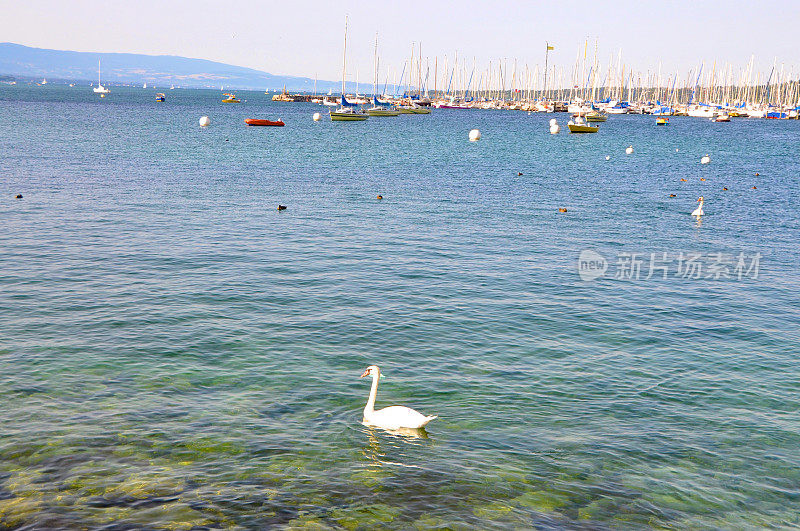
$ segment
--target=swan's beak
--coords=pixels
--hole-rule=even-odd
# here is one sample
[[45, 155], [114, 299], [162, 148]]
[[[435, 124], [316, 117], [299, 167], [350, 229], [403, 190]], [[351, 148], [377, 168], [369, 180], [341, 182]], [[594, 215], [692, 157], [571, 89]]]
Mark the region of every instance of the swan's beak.
[[369, 369], [368, 369], [363, 372], [363, 374], [359, 377], [361, 378], [365, 377], [369, 375]]

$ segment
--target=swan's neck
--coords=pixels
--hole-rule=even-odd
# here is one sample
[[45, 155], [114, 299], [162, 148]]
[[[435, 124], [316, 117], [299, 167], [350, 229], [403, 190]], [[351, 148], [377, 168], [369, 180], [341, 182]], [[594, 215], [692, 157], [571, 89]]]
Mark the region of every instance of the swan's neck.
[[366, 417], [370, 414], [374, 412], [374, 408], [377, 392], [378, 382], [379, 384], [380, 373], [375, 373], [377, 374], [373, 374], [373, 380], [369, 397], [366, 405], [364, 409], [364, 416]]

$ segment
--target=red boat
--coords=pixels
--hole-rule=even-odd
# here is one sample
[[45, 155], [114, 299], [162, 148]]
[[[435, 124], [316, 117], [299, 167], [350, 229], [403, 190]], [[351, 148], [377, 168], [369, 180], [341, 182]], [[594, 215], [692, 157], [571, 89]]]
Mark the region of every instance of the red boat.
[[272, 121], [264, 119], [244, 119], [245, 123], [249, 126], [283, 126], [286, 124], [281, 120], [280, 119], [276, 121]]

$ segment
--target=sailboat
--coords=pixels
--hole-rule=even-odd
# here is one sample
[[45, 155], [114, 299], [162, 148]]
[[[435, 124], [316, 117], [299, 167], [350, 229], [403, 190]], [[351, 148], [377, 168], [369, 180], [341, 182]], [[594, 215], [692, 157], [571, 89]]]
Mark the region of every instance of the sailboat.
[[100, 81], [100, 59], [98, 59], [98, 86], [93, 88], [93, 92], [96, 93], [102, 94], [106, 94], [110, 92], [110, 90], [103, 86]]
[[368, 115], [361, 110], [357, 104], [348, 102], [345, 96], [346, 62], [346, 47], [347, 25], [347, 18], [346, 16], [345, 25], [343, 55], [342, 85], [341, 98], [341, 104], [339, 108], [330, 112], [331, 121], [362, 121], [367, 119]]
[[392, 106], [388, 104], [380, 102], [377, 98], [377, 81], [379, 60], [377, 54], [377, 34], [376, 32], [374, 65], [375, 69], [373, 87], [373, 106], [366, 110], [369, 116], [383, 116], [394, 117], [399, 116], [400, 112]]

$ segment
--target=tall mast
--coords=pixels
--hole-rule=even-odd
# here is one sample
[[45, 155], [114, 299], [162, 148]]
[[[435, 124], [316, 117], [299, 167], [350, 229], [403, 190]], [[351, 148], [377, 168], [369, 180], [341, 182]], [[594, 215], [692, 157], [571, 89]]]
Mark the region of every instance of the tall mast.
[[342, 97], [344, 100], [345, 88], [346, 64], [346, 40], [347, 34], [348, 18], [346, 14], [345, 23], [344, 39], [343, 54], [343, 60], [342, 83]]

